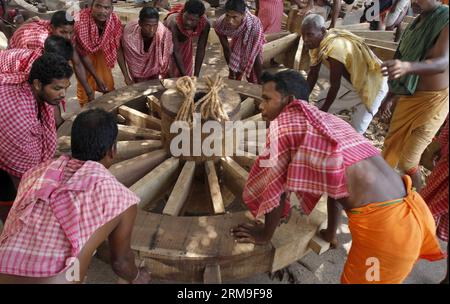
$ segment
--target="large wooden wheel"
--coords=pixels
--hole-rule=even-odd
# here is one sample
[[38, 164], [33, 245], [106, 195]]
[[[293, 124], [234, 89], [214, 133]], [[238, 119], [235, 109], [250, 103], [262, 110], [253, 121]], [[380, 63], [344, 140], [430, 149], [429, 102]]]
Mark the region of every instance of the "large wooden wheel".
[[[235, 156], [192, 160], [181, 157], [172, 157], [164, 147], [164, 134], [161, 130], [161, 117], [165, 106], [158, 101], [167, 89], [173, 87], [174, 80], [142, 82], [105, 95], [89, 104], [85, 109], [96, 107], [119, 114], [122, 120], [119, 125], [118, 156], [110, 171], [125, 185], [137, 194], [141, 199], [132, 239], [132, 248], [140, 260], [144, 260], [156, 278], [189, 282], [218, 282], [242, 278], [259, 273], [278, 270], [297, 260], [307, 253], [310, 241], [325, 218], [325, 214], [317, 209], [307, 218], [294, 209], [288, 222], [278, 228], [270, 244], [263, 246], [236, 243], [229, 233], [230, 228], [238, 224], [253, 219], [241, 200], [242, 190], [256, 155], [248, 152], [255, 140], [249, 133], [241, 143], [245, 156]], [[238, 104], [234, 106], [234, 119], [260, 120], [261, 116], [255, 111], [253, 99], [260, 96], [260, 86], [230, 80], [226, 80], [226, 88], [240, 95]], [[58, 130], [59, 141], [58, 152], [68, 152], [72, 119], [65, 122]], [[200, 83], [197, 90], [203, 89]]]

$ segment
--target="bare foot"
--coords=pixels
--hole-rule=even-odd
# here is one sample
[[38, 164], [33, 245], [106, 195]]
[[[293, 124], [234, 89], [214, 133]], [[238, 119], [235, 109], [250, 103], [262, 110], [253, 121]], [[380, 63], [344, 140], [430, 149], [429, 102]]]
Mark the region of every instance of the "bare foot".
[[329, 233], [327, 229], [323, 229], [321, 230], [320, 230], [319, 234], [322, 239], [330, 243], [330, 248], [334, 249], [338, 247], [338, 242], [337, 238], [335, 234], [333, 235], [330, 233]]

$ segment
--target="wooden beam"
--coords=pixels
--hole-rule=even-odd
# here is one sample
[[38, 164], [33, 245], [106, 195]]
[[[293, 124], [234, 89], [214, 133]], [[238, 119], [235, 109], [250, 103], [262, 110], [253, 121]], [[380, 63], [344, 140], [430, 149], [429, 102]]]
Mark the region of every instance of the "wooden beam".
[[250, 169], [253, 165], [256, 160], [257, 156], [257, 155], [247, 152], [244, 151], [244, 155], [242, 156], [240, 156], [236, 155], [232, 157], [241, 167]]
[[148, 96], [147, 97], [147, 105], [151, 114], [157, 113], [159, 116], [160, 118], [161, 116], [161, 105], [159, 99], [152, 95]]
[[351, 30], [352, 33], [360, 37], [387, 41], [394, 41], [395, 39], [395, 31], [381, 31], [361, 30]]
[[255, 106], [254, 99], [252, 98], [246, 98], [240, 105], [240, 112], [239, 110], [240, 119], [244, 119], [253, 116], [255, 111]]
[[378, 46], [393, 49], [397, 49], [398, 45], [398, 42], [391, 41], [387, 41], [376, 39], [365, 38], [364, 41], [368, 44], [375, 46]]
[[300, 37], [299, 41], [295, 55], [294, 60], [294, 67], [292, 67], [296, 70], [300, 70], [300, 65], [304, 51], [303, 45], [304, 47], [304, 42], [302, 37]]
[[355, 30], [370, 30], [370, 24], [368, 23], [358, 23], [358, 24], [340, 25], [336, 25], [336, 27], [334, 28], [342, 29], [350, 31]]
[[179, 164], [179, 159], [173, 157], [166, 160], [161, 164], [150, 172], [137, 182], [130, 187], [130, 190], [140, 197], [141, 200], [139, 206], [142, 207], [146, 205], [150, 202], [154, 200], [162, 192], [162, 188], [166, 188], [169, 186], [168, 184], [172, 177], [177, 171]]
[[404, 22], [408, 24], [409, 24], [414, 21], [416, 17], [414, 16], [405, 16], [402, 22]]
[[153, 169], [164, 161], [168, 156], [166, 150], [156, 150], [136, 157], [131, 159], [126, 160], [115, 164], [108, 169], [119, 181], [127, 187], [131, 186], [140, 179]]
[[263, 121], [261, 113], [257, 114], [253, 116], [247, 118], [243, 120], [244, 122], [249, 121], [255, 121], [255, 122], [259, 121]]
[[393, 59], [396, 51], [396, 49], [392, 49], [374, 45], [368, 44], [368, 45], [376, 56], [381, 60], [384, 61], [388, 60]]
[[138, 141], [121, 141], [117, 142], [117, 154], [113, 161], [115, 163], [123, 161], [137, 156], [146, 153], [163, 148], [160, 140], [140, 140]]
[[223, 173], [224, 181], [226, 185], [234, 195], [238, 196], [242, 196], [243, 189], [248, 178], [248, 172], [244, 169], [236, 162], [230, 157], [221, 158], [221, 162], [223, 169]]
[[203, 275], [204, 284], [221, 284], [222, 282], [221, 273], [219, 264], [207, 264], [205, 268], [204, 277]]
[[290, 32], [288, 31], [282, 31], [282, 32], [266, 34], [265, 37], [266, 43], [282, 38], [290, 34]]
[[320, 255], [327, 251], [330, 247], [330, 243], [323, 240], [320, 236], [316, 235], [311, 239], [311, 240], [308, 246], [317, 254]]
[[299, 35], [295, 33], [291, 34], [289, 34], [289, 35], [274, 41], [267, 43], [264, 44], [263, 49], [263, 63], [269, 62], [270, 60], [280, 54], [284, 53], [294, 46], [298, 40]]
[[168, 215], [177, 216], [181, 210], [183, 206], [186, 201], [189, 194], [194, 176], [195, 168], [195, 161], [186, 161], [171, 194], [163, 211], [163, 213]]
[[118, 128], [118, 135], [117, 139], [118, 141], [129, 140], [141, 140], [152, 139], [157, 140], [161, 139], [161, 133], [162, 132], [151, 129], [135, 127], [136, 126], [132, 126], [120, 125], [119, 123]]
[[213, 161], [206, 161], [205, 164], [205, 171], [207, 176], [209, 189], [211, 197], [213, 208], [215, 214], [220, 214], [225, 212], [225, 209], [221, 193], [221, 191], [219, 183], [217, 176], [216, 169], [214, 164]]
[[137, 127], [147, 128], [157, 130], [161, 130], [161, 121], [158, 119], [149, 115], [136, 110], [127, 106], [123, 105], [118, 108], [118, 113], [126, 118], [128, 123]]

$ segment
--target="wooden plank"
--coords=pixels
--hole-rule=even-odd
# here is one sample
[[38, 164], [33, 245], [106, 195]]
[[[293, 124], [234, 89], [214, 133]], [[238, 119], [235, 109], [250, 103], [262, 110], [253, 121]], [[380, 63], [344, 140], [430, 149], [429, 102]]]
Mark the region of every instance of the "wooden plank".
[[365, 38], [364, 41], [368, 44], [375, 46], [378, 46], [392, 49], [396, 49], [398, 46], [398, 42], [391, 41], [387, 41], [375, 39]]
[[282, 38], [289, 35], [291, 33], [288, 31], [282, 31], [282, 32], [266, 34], [265, 37], [266, 43]]
[[205, 164], [205, 171], [207, 176], [209, 189], [213, 206], [214, 213], [216, 214], [220, 214], [225, 212], [225, 209], [221, 193], [219, 182], [217, 176], [216, 169], [214, 163], [211, 161], [206, 161]]
[[358, 24], [340, 25], [336, 25], [336, 28], [341, 29], [350, 30], [348, 31], [357, 30], [370, 30], [370, 24], [368, 23], [358, 23]]
[[304, 42], [302, 37], [301, 36], [298, 44], [297, 49], [297, 50], [295, 54], [294, 61], [294, 67], [292, 67], [296, 70], [300, 70], [300, 64], [304, 50], [303, 51]]
[[169, 187], [168, 183], [172, 177], [177, 171], [179, 164], [179, 159], [173, 157], [168, 159], [161, 164], [150, 172], [137, 182], [130, 187], [131, 192], [132, 191], [141, 198], [140, 205], [141, 207], [147, 204], [157, 197], [161, 193], [162, 188]]
[[320, 255], [327, 251], [330, 247], [330, 243], [323, 240], [320, 236], [316, 235], [311, 239], [311, 240], [309, 244], [309, 249], [310, 247], [312, 251], [319, 255]]
[[129, 123], [137, 127], [147, 128], [157, 130], [161, 130], [161, 120], [151, 116], [124, 105], [123, 105], [118, 108], [118, 113], [126, 118]]
[[157, 150], [162, 148], [162, 144], [160, 140], [141, 140], [137, 141], [121, 141], [117, 142], [117, 152], [116, 156], [112, 162], [116, 163], [138, 156], [142, 154]]
[[394, 41], [395, 39], [395, 31], [381, 31], [361, 30], [351, 30], [352, 33], [363, 38], [367, 38], [380, 40], [389, 41]]
[[257, 114], [253, 116], [247, 118], [243, 120], [244, 122], [249, 121], [255, 121], [255, 122], [259, 121], [263, 121], [261, 113]]
[[267, 43], [264, 44], [263, 49], [263, 63], [269, 62], [270, 60], [280, 54], [284, 53], [294, 46], [298, 40], [299, 35], [295, 33], [289, 35], [274, 41]]
[[225, 184], [231, 191], [234, 195], [238, 196], [242, 196], [243, 189], [248, 178], [248, 172], [244, 169], [236, 162], [230, 157], [221, 158], [221, 162], [223, 169], [223, 176]]
[[151, 114], [157, 113], [159, 116], [160, 118], [161, 116], [161, 105], [159, 99], [152, 95], [148, 96], [147, 97], [147, 105]]
[[255, 103], [253, 98], [248, 98], [241, 102], [241, 107], [239, 113], [240, 119], [244, 119], [253, 116], [255, 111]]
[[207, 266], [206, 264], [204, 275], [204, 283], [207, 284], [221, 284], [222, 282], [220, 267], [218, 264], [208, 264]]
[[144, 154], [140, 155], [134, 158], [129, 159], [115, 164], [110, 167], [109, 170], [117, 179], [117, 180], [123, 184], [127, 187], [131, 186], [140, 179], [153, 169], [164, 161], [168, 156], [166, 150], [157, 150]]
[[404, 22], [408, 24], [409, 24], [414, 21], [416, 17], [414, 16], [405, 16], [402, 22]]
[[249, 171], [253, 165], [256, 160], [257, 156], [257, 155], [247, 152], [244, 151], [244, 155], [243, 156], [239, 156], [235, 155], [232, 157], [240, 166], [246, 169]]
[[168, 215], [177, 216], [185, 203], [189, 193], [190, 192], [195, 170], [195, 161], [187, 161], [184, 165], [180, 175], [171, 194], [163, 211], [163, 213]]
[[162, 132], [151, 129], [135, 127], [136, 126], [132, 126], [120, 125], [119, 123], [118, 128], [118, 135], [117, 139], [118, 141], [129, 140], [144, 140], [149, 139], [160, 140], [161, 138], [161, 133]]
[[396, 51], [396, 49], [392, 49], [374, 45], [368, 44], [368, 45], [376, 56], [381, 60], [384, 61], [388, 60], [393, 59]]

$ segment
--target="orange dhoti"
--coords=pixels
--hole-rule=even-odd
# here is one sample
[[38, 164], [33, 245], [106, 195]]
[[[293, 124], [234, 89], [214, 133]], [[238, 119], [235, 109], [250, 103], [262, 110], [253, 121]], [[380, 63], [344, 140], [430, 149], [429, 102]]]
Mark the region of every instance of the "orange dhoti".
[[[100, 77], [103, 82], [108, 89], [110, 91], [114, 90], [114, 81], [111, 68], [106, 65], [105, 57], [102, 51], [96, 52], [98, 53], [88, 55], [91, 61], [95, 71], [98, 77]], [[77, 81], [77, 97], [81, 107], [83, 107], [88, 101], [88, 95], [79, 81]], [[97, 84], [93, 76], [87, 71], [87, 81], [90, 87], [95, 91], [100, 92], [98, 88]]]
[[419, 194], [412, 190], [411, 179], [407, 176], [404, 177], [407, 194], [405, 198], [384, 202], [374, 203], [347, 211], [349, 222], [349, 227], [352, 237], [352, 244], [340, 282], [347, 284], [365, 284], [369, 283], [384, 284], [402, 283], [406, 279], [419, 257], [432, 261], [443, 259], [445, 255], [441, 250], [436, 235], [436, 226], [431, 213], [426, 204]]

